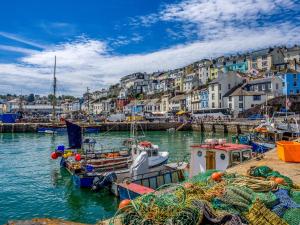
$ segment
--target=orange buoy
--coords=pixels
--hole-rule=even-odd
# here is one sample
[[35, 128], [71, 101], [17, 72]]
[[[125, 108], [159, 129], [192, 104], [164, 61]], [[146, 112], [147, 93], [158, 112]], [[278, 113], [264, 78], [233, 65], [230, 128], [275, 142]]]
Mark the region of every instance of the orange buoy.
[[193, 184], [191, 183], [187, 183], [189, 182], [185, 183], [184, 182], [184, 186], [183, 184], [184, 188], [188, 189], [191, 188], [192, 188]]
[[53, 159], [57, 159], [58, 158], [58, 154], [56, 152], [52, 152], [51, 155], [52, 160]]
[[285, 182], [286, 181], [282, 178], [278, 177], [277, 178], [276, 177], [274, 181], [278, 184], [284, 184]]
[[219, 172], [214, 172], [211, 176], [211, 178], [215, 181], [220, 181], [222, 176]]
[[125, 199], [121, 201], [119, 205], [119, 209], [122, 209], [129, 205], [131, 202], [131, 200], [127, 199]]

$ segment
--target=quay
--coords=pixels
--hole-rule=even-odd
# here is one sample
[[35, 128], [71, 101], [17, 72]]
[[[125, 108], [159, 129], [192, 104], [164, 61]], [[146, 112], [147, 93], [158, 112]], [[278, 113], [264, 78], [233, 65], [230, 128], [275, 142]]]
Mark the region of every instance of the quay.
[[[248, 132], [259, 124], [259, 121], [201, 121], [203, 122], [191, 123], [169, 122], [158, 122], [160, 123], [152, 122], [138, 122], [138, 125], [145, 131], [165, 131], [171, 128], [177, 129], [181, 131], [189, 131], [189, 130], [205, 132], [230, 133], [241, 133]], [[37, 132], [38, 128], [43, 127], [53, 127], [51, 126], [60, 127], [65, 127], [65, 125], [57, 123], [58, 124], [44, 123], [0, 123], [0, 133], [32, 133]], [[101, 132], [112, 131], [130, 131], [131, 122], [107, 122], [105, 123], [90, 124], [86, 123], [80, 123], [81, 126], [91, 128], [99, 128]]]

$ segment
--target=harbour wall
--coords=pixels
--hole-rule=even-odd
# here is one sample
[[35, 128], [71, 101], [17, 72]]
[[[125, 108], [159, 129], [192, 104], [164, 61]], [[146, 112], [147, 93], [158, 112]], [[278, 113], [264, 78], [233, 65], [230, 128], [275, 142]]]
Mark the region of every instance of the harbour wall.
[[[240, 122], [233, 121], [227, 122], [206, 121], [199, 123], [188, 123], [184, 124], [177, 122], [160, 123], [150, 122], [140, 122], [138, 123], [144, 131], [165, 131], [168, 129], [172, 128], [176, 129], [180, 127], [180, 131], [186, 131], [191, 130], [204, 132], [227, 133], [245, 133], [257, 126], [259, 123], [254, 121]], [[51, 127], [53, 124], [45, 123], [10, 123], [4, 124], [3, 122], [0, 126], [0, 133], [27, 133], [37, 132], [38, 128], [43, 127]], [[131, 122], [119, 122], [117, 123], [112, 123], [90, 124], [80, 124], [85, 127], [99, 128], [101, 132], [112, 131], [130, 131]], [[53, 125], [56, 126], [62, 127], [65, 125], [59, 124]]]

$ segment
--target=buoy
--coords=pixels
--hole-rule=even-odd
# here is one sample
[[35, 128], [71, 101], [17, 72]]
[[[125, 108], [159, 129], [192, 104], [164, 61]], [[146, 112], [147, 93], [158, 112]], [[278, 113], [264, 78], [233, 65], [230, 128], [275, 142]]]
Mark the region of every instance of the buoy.
[[64, 159], [68, 158], [68, 156], [65, 152], [65, 154], [63, 154], [63, 158], [66, 158]]
[[70, 157], [74, 154], [72, 152], [68, 152], [67, 155], [69, 157]]
[[119, 209], [122, 209], [129, 205], [131, 202], [131, 200], [127, 199], [125, 199], [121, 201], [119, 205]]
[[58, 158], [58, 154], [56, 152], [52, 152], [51, 155], [52, 160], [53, 159], [57, 159]]
[[81, 159], [81, 155], [80, 154], [76, 154], [75, 156], [75, 160], [78, 161], [82, 160]]
[[193, 184], [191, 183], [184, 183], [183, 187], [184, 185], [184, 188], [189, 189], [193, 187]]
[[211, 176], [211, 178], [215, 181], [220, 181], [222, 176], [219, 172], [214, 172]]
[[286, 181], [282, 178], [278, 177], [277, 178], [276, 177], [274, 181], [278, 184], [284, 184], [285, 182]]

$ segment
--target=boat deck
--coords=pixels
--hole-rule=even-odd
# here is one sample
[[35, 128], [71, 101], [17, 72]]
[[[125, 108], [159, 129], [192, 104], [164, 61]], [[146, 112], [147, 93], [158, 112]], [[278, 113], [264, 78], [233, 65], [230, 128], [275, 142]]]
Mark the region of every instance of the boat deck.
[[248, 169], [252, 166], [267, 166], [281, 173], [282, 174], [287, 176], [291, 178], [296, 184], [300, 184], [300, 163], [290, 163], [282, 161], [278, 158], [277, 152], [276, 148], [265, 153], [265, 155], [263, 159], [259, 160], [253, 159], [249, 161], [243, 162], [245, 163], [230, 168], [225, 171], [230, 172], [237, 173], [245, 175], [246, 174]]

